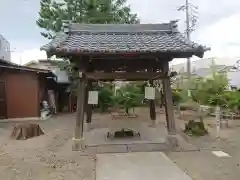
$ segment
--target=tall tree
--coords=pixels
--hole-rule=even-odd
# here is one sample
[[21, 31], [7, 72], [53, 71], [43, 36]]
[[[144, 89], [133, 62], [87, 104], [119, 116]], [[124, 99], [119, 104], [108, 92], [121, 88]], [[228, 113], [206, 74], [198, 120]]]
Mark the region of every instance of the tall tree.
[[[74, 23], [84, 23], [103, 24], [107, 24], [111, 23], [115, 24], [119, 23], [132, 24], [139, 23], [139, 18], [138, 20], [137, 14], [131, 13], [131, 7], [126, 5], [126, 0], [61, 0], [63, 1], [55, 0], [40, 0], [40, 7], [39, 18], [36, 22], [38, 26], [44, 30], [41, 35], [49, 39], [54, 38], [55, 34], [63, 30], [63, 25], [65, 21], [70, 21]], [[77, 74], [73, 69], [74, 65], [70, 63], [66, 58], [64, 63], [57, 63], [60, 69], [65, 69], [68, 73], [71, 83], [70, 88], [73, 94], [77, 88], [75, 78]]]
[[44, 32], [41, 32], [41, 35], [47, 38], [51, 39], [56, 35], [54, 34], [63, 30], [63, 22], [67, 20], [76, 23], [85, 23], [102, 24], [117, 23], [121, 23], [130, 24], [139, 23], [139, 18], [138, 20], [137, 14], [131, 13], [130, 6], [126, 5], [126, 0], [63, 0], [62, 2], [55, 0], [40, 0], [40, 7], [39, 18], [36, 23], [40, 28], [44, 29]]

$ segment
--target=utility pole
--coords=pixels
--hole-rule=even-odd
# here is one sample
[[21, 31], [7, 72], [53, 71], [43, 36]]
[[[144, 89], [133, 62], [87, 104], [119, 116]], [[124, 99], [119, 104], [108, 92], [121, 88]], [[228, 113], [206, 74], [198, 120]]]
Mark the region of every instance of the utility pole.
[[[186, 6], [185, 4], [186, 8], [186, 33], [188, 41], [191, 41], [190, 34], [190, 23], [189, 18], [190, 20], [189, 15], [189, 0], [186, 0]], [[189, 81], [191, 77], [191, 59], [189, 58], [187, 58], [187, 75]]]
[[[195, 29], [195, 28], [197, 21], [198, 17], [197, 12], [198, 7], [193, 5], [190, 1], [191, 0], [186, 0], [185, 3], [185, 5], [183, 5], [176, 10], [181, 11], [185, 11], [186, 19], [186, 31], [185, 29], [186, 36], [189, 41], [191, 41], [191, 34]], [[189, 58], [187, 58], [187, 75], [189, 81], [191, 77], [191, 59]]]

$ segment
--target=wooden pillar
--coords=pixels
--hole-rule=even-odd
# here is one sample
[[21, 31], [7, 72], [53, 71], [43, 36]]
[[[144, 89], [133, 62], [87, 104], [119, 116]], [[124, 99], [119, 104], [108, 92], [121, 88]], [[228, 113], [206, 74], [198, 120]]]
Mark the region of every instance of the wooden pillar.
[[160, 91], [160, 99], [161, 97], [160, 102], [160, 108], [163, 108], [164, 100], [164, 94], [162, 88]]
[[68, 112], [70, 112], [71, 114], [72, 110], [72, 106], [71, 102], [72, 104], [71, 93], [70, 91], [68, 94]]
[[88, 104], [88, 101], [89, 91], [92, 90], [92, 82], [93, 81], [89, 80], [87, 82], [86, 91], [87, 89], [86, 94], [86, 98], [87, 96], [86, 103], [86, 121], [87, 123], [91, 123], [92, 121], [92, 106], [93, 108], [92, 104]]
[[84, 74], [81, 72], [79, 72], [78, 86], [77, 93], [77, 110], [76, 123], [74, 136], [73, 141], [73, 150], [75, 151], [80, 150], [84, 147], [83, 144], [83, 134], [84, 116], [84, 106], [85, 102], [84, 98], [85, 92], [85, 81]]
[[[155, 100], [149, 100], [150, 117], [153, 122], [154, 121], [156, 120], [156, 116], [155, 105]], [[153, 86], [153, 80], [150, 80], [149, 83], [152, 88]]]
[[168, 133], [171, 134], [175, 134], [176, 132], [175, 122], [174, 115], [174, 109], [172, 95], [172, 91], [170, 83], [170, 77], [168, 76], [169, 72], [168, 74], [169, 69], [169, 65], [168, 61], [165, 61], [163, 64], [162, 70], [166, 77], [163, 78], [163, 87], [164, 91], [165, 105], [165, 112], [167, 124]]

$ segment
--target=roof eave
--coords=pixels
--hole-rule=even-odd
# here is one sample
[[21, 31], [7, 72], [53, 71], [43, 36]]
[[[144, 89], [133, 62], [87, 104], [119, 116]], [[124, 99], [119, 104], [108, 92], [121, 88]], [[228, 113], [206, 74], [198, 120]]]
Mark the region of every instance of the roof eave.
[[194, 55], [200, 58], [203, 58], [204, 56], [204, 52], [197, 52], [195, 53], [194, 54]]
[[[61, 56], [68, 56], [74, 54], [93, 54], [103, 54], [105, 53], [110, 54], [114, 54], [131, 53], [161, 53], [161, 52], [141, 52], [137, 51], [127, 52], [119, 52], [107, 51], [103, 52], [93, 51], [76, 51], [71, 49], [67, 51], [63, 49], [61, 50], [56, 47], [52, 46], [49, 44], [43, 46], [39, 49], [42, 51], [45, 51], [47, 55], [48, 58], [53, 57], [51, 56], [61, 54]], [[193, 55], [187, 55], [183, 58], [187, 58], [190, 57], [194, 55], [200, 58], [203, 58], [206, 51], [210, 51], [211, 49], [211, 48], [203, 46], [200, 45], [200, 46], [193, 48], [195, 49], [190, 50], [189, 49], [187, 53], [189, 53]], [[168, 52], [169, 53], [177, 53], [175, 52]], [[184, 50], [183, 52], [178, 52], [184, 54]], [[162, 53], [166, 53], [166, 52], [162, 52]], [[192, 53], [191, 52], [192, 50]]]
[[200, 46], [199, 46], [194, 54], [196, 56], [200, 58], [203, 58], [204, 57], [204, 53], [211, 50], [211, 48], [210, 47]]

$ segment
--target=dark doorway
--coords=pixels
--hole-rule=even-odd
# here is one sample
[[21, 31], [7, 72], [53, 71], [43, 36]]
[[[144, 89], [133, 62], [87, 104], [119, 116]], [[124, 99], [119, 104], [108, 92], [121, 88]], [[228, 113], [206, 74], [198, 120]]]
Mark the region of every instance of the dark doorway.
[[5, 88], [5, 84], [4, 82], [0, 82], [0, 119], [3, 119], [7, 118], [6, 115], [6, 99]]

